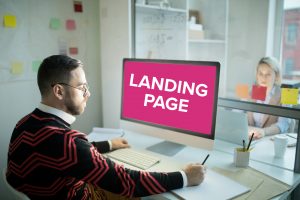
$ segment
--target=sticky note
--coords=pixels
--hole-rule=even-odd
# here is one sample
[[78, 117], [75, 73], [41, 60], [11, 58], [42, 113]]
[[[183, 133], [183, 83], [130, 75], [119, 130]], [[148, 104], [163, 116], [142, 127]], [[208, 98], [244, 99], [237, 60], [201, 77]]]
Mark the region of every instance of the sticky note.
[[69, 53], [72, 55], [77, 55], [78, 53], [78, 48], [76, 47], [70, 47], [69, 49]]
[[246, 97], [246, 99], [249, 98], [249, 88], [247, 84], [237, 84], [236, 87], [236, 93], [237, 97], [245, 99]]
[[61, 23], [60, 19], [56, 18], [51, 18], [50, 21], [50, 28], [54, 30], [56, 30], [60, 28], [61, 27]]
[[77, 12], [83, 12], [82, 2], [80, 1], [74, 1], [74, 11]]
[[4, 27], [8, 27], [12, 28], [16, 27], [17, 22], [16, 17], [17, 16], [11, 15], [5, 15], [4, 18], [4, 22], [3, 20], [4, 26]]
[[255, 100], [259, 100], [264, 101], [266, 97], [266, 95], [267, 87], [255, 85], [253, 85], [252, 88], [252, 93], [251, 98]]
[[66, 29], [69, 30], [75, 30], [76, 29], [76, 25], [75, 20], [69, 19], [67, 20], [66, 21]]
[[39, 66], [40, 68], [41, 61], [40, 60], [36, 60], [32, 62], [32, 71], [34, 72], [38, 72]]
[[23, 69], [24, 71], [23, 67], [23, 63], [19, 62], [12, 62], [11, 67], [11, 74], [15, 75], [19, 75], [23, 74]]
[[297, 88], [281, 88], [281, 104], [287, 104], [296, 105], [298, 102], [298, 95], [299, 89]]

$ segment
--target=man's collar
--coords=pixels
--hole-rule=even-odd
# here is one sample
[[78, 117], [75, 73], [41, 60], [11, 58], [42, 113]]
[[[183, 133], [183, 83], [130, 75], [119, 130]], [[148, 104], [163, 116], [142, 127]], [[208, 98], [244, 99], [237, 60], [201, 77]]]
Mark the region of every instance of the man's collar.
[[73, 122], [77, 119], [74, 116], [67, 113], [63, 111], [53, 107], [48, 106], [44, 104], [40, 103], [39, 107], [37, 108], [44, 112], [52, 114], [57, 116], [65, 121], [69, 124], [75, 123]]

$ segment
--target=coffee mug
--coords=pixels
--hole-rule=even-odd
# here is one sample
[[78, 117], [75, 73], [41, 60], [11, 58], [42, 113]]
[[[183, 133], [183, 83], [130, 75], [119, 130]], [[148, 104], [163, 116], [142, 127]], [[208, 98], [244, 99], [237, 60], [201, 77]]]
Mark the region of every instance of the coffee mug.
[[274, 138], [274, 153], [275, 157], [280, 158], [282, 158], [284, 155], [285, 154], [288, 142], [288, 139], [286, 135], [276, 135]]

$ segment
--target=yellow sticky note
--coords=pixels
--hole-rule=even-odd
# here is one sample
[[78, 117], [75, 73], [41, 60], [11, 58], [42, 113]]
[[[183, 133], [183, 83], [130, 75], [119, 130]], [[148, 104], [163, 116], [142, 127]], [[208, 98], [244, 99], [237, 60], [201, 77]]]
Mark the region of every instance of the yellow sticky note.
[[8, 27], [12, 28], [16, 27], [17, 22], [16, 17], [17, 16], [11, 15], [5, 15], [4, 17], [4, 21], [3, 21], [4, 23], [4, 27]]
[[298, 102], [298, 95], [299, 89], [295, 88], [281, 88], [281, 104], [287, 104], [296, 105]]
[[11, 73], [15, 75], [19, 75], [23, 74], [23, 69], [24, 71], [23, 66], [24, 65], [20, 62], [13, 62], [11, 65]]
[[249, 98], [249, 86], [246, 84], [237, 84], [236, 87], [236, 93], [237, 97], [245, 99]]

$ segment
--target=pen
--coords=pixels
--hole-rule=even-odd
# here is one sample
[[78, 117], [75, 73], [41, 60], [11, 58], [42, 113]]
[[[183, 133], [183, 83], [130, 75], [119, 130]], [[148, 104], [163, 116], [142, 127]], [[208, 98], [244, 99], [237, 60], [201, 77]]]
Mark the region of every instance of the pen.
[[247, 150], [245, 148], [245, 140], [243, 140], [243, 151]]
[[202, 163], [202, 165], [204, 165], [209, 156], [209, 154], [208, 154]]
[[122, 133], [120, 137], [123, 137], [125, 134], [125, 132], [122, 128]]
[[250, 139], [250, 140], [248, 144], [247, 151], [248, 151], [253, 138], [254, 134], [253, 132]]

